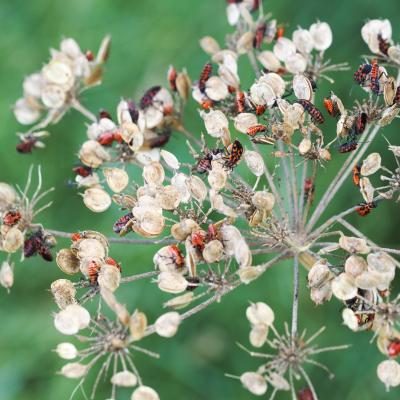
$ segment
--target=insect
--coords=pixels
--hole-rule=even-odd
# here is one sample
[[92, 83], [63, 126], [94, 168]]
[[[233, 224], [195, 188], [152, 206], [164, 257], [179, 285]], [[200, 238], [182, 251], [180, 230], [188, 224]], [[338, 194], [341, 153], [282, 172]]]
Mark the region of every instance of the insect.
[[256, 125], [250, 126], [247, 130], [247, 134], [252, 137], [253, 137], [258, 133], [264, 132], [267, 131], [267, 126], [262, 124], [258, 124]]
[[370, 87], [373, 93], [379, 95], [380, 91], [380, 87], [379, 80], [380, 79], [379, 72], [379, 66], [376, 60], [373, 60], [372, 62], [372, 66], [370, 74]]
[[98, 136], [97, 141], [99, 143], [103, 146], [110, 146], [112, 145], [114, 141], [116, 141], [120, 143], [122, 142], [122, 137], [120, 133], [116, 132], [104, 132]]
[[196, 276], [188, 276], [190, 277], [186, 277], [186, 279], [189, 283], [186, 288], [187, 291], [191, 291], [195, 290], [200, 282], [200, 278]]
[[360, 112], [357, 116], [355, 123], [355, 133], [358, 135], [362, 134], [365, 130], [368, 120], [368, 115], [364, 112]]
[[92, 260], [91, 260], [88, 265], [88, 276], [89, 280], [92, 285], [96, 285], [97, 283], [98, 275], [100, 270], [100, 266], [99, 265], [96, 261]]
[[71, 241], [74, 242], [75, 242], [83, 238], [83, 236], [80, 232], [76, 232], [71, 234]]
[[120, 264], [114, 259], [110, 257], [107, 257], [105, 260], [105, 262], [106, 264], [111, 265], [115, 267], [121, 272], [122, 270]]
[[31, 153], [33, 149], [36, 145], [37, 141], [35, 138], [31, 137], [27, 137], [23, 139], [16, 145], [16, 148], [17, 152], [25, 154], [30, 153]]
[[174, 261], [174, 262], [178, 268], [178, 269], [182, 269], [184, 267], [185, 263], [184, 257], [181, 251], [177, 245], [170, 245], [168, 248], [169, 251]]
[[106, 110], [102, 109], [104, 110], [100, 110], [99, 114], [99, 118], [101, 119], [105, 118], [106, 119], [112, 120], [111, 114]]
[[136, 104], [133, 100], [129, 100], [128, 103], [128, 110], [131, 117], [133, 123], [137, 123], [139, 116], [139, 111], [136, 105]]
[[278, 28], [277, 26], [276, 35], [276, 40], [284, 36], [285, 32], [285, 30], [284, 26], [279, 26]]
[[53, 245], [49, 237], [43, 236], [43, 231], [39, 230], [27, 237], [24, 242], [24, 247], [23, 249], [25, 258], [28, 258], [38, 253], [46, 261], [52, 261], [53, 259], [50, 249]]
[[324, 123], [324, 118], [320, 110], [313, 104], [309, 101], [304, 99], [301, 99], [297, 101], [300, 105], [301, 104], [304, 109], [310, 116], [313, 122], [316, 123], [320, 124]]
[[308, 201], [309, 198], [310, 203], [312, 203], [314, 198], [315, 189], [315, 185], [313, 179], [311, 178], [307, 178], [304, 183], [304, 201]]
[[221, 158], [223, 153], [224, 153], [224, 149], [221, 149], [217, 148], [219, 149], [214, 149], [210, 151], [205, 152], [205, 155], [201, 158], [199, 159], [195, 168], [196, 172], [202, 174], [210, 170], [211, 170], [212, 164], [211, 166], [211, 161]]
[[241, 158], [243, 154], [243, 147], [239, 141], [235, 140], [231, 146], [228, 156], [225, 159], [224, 167], [228, 169], [232, 169], [239, 163]]
[[360, 164], [356, 164], [353, 168], [353, 183], [357, 186], [361, 185], [360, 184], [361, 175], [360, 174], [361, 168]]
[[121, 236], [124, 236], [131, 228], [133, 221], [133, 215], [131, 212], [126, 214], [121, 217], [114, 223], [113, 227], [113, 231]]
[[361, 216], [365, 216], [369, 214], [372, 210], [372, 209], [377, 207], [377, 204], [374, 202], [370, 202], [368, 203], [364, 202], [359, 204], [359, 207], [356, 208], [356, 212]]
[[393, 339], [390, 343], [387, 349], [387, 352], [390, 357], [397, 357], [400, 353], [400, 340], [398, 339]]
[[79, 165], [75, 167], [74, 166], [73, 171], [78, 175], [84, 177], [86, 177], [92, 174], [93, 172], [93, 168], [88, 166], [83, 165]]
[[177, 75], [176, 69], [171, 65], [168, 70], [167, 75], [170, 87], [171, 90], [175, 92], [176, 91], [177, 91], [176, 81]]
[[381, 34], [378, 34], [378, 37], [379, 49], [381, 53], [387, 56], [388, 54], [388, 50], [390, 46], [389, 42], [385, 39], [383, 38]]
[[298, 400], [314, 400], [314, 397], [312, 392], [310, 388], [308, 387], [301, 389], [297, 392], [297, 396]]
[[207, 81], [210, 77], [212, 73], [212, 65], [209, 61], [208, 63], [206, 63], [201, 72], [198, 84], [199, 90], [203, 93], [205, 92], [206, 84]]
[[340, 145], [338, 150], [339, 150], [340, 153], [348, 153], [357, 149], [358, 145], [358, 143], [355, 137], [351, 136], [349, 140], [346, 142]]
[[339, 109], [337, 105], [332, 99], [328, 98], [324, 98], [324, 105], [329, 115], [336, 118], [337, 117], [341, 114]]
[[355, 72], [353, 76], [355, 81], [360, 85], [364, 85], [367, 79], [369, 74], [370, 74], [372, 69], [372, 66], [373, 65], [364, 63], [365, 64], [360, 65], [356, 72]]
[[18, 211], [8, 211], [7, 213], [3, 215], [3, 224], [7, 225], [8, 226], [13, 226], [17, 224], [21, 219], [22, 217], [20, 212]]
[[398, 86], [396, 90], [396, 93], [394, 99], [394, 104], [400, 105], [400, 86]]
[[140, 108], [144, 109], [152, 105], [153, 103], [154, 97], [157, 95], [161, 88], [162, 87], [158, 85], [152, 87], [145, 92], [140, 101]]
[[94, 54], [91, 50], [87, 50], [85, 53], [85, 56], [86, 58], [89, 62], [94, 61]]
[[203, 231], [195, 231], [197, 232], [193, 232], [191, 236], [191, 243], [193, 246], [194, 247], [200, 251], [203, 251], [205, 245], [206, 235]]
[[257, 105], [255, 111], [256, 111], [256, 115], [260, 116], [260, 115], [264, 114], [265, 111], [267, 107], [264, 105]]
[[202, 108], [206, 110], [208, 110], [212, 108], [213, 106], [213, 101], [210, 99], [205, 99], [201, 104]]
[[218, 238], [219, 233], [217, 228], [215, 224], [209, 224], [206, 238], [208, 242], [209, 241], [214, 240]]
[[255, 34], [253, 41], [253, 48], [258, 49], [260, 49], [266, 30], [267, 27], [265, 23], [261, 23], [263, 24], [258, 25], [256, 29]]
[[240, 91], [237, 91], [236, 96], [236, 104], [237, 112], [239, 113], [243, 113], [245, 110], [245, 97], [244, 92]]
[[170, 139], [171, 135], [171, 131], [169, 130], [164, 130], [164, 132], [153, 138], [146, 140], [145, 143], [148, 147], [152, 148], [156, 148], [164, 146]]

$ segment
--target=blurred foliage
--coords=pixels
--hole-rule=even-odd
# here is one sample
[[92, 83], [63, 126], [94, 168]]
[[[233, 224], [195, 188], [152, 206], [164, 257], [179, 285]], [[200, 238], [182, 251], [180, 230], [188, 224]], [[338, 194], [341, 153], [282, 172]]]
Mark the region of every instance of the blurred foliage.
[[[46, 187], [55, 186], [54, 206], [42, 214], [42, 221], [46, 226], [67, 231], [92, 228], [111, 234], [111, 225], [117, 214], [116, 210], [105, 215], [96, 215], [86, 210], [75, 190], [68, 187], [67, 182], [72, 176], [71, 167], [76, 160], [75, 155], [85, 135], [85, 119], [72, 112], [54, 127], [46, 149], [27, 156], [17, 155], [15, 150], [17, 126], [11, 111], [11, 105], [22, 93], [23, 76], [39, 69], [48, 56], [48, 47], [58, 46], [61, 37], [75, 37], [83, 49], [90, 48], [95, 50], [104, 34], [110, 33], [113, 39], [112, 50], [103, 85], [85, 93], [84, 103], [93, 111], [104, 108], [114, 111], [119, 98], [131, 96], [138, 98], [149, 85], [165, 82], [166, 69], [171, 62], [178, 68], [186, 67], [194, 80], [208, 57], [199, 49], [198, 39], [205, 35], [213, 36], [222, 43], [225, 33], [230, 30], [225, 17], [225, 2], [221, 0], [192, 1], [172, 0], [72, 0], [67, 1], [31, 0], [0, 1], [0, 52], [2, 59], [0, 66], [0, 106], [1, 136], [0, 181], [24, 184], [30, 163], [43, 165]], [[282, 263], [267, 273], [262, 279], [231, 294], [199, 315], [186, 322], [172, 341], [150, 337], [142, 344], [163, 355], [159, 361], [138, 355], [138, 364], [146, 384], [156, 387], [163, 399], [220, 400], [253, 398], [235, 381], [224, 377], [225, 372], [236, 374], [255, 368], [258, 364], [235, 345], [236, 340], [247, 345], [249, 328], [244, 313], [248, 301], [267, 301], [275, 310], [278, 329], [291, 318], [291, 265]], [[8, 296], [4, 290], [0, 294], [0, 318], [2, 325], [0, 336], [0, 399], [5, 400], [31, 400], [68, 399], [75, 384], [55, 374], [63, 363], [49, 350], [65, 339], [53, 329], [51, 315], [55, 310], [48, 288], [51, 282], [62, 276], [54, 264], [47, 264], [38, 259], [32, 259], [16, 267], [16, 285]], [[322, 399], [399, 399], [399, 390], [386, 394], [376, 375], [376, 366], [383, 358], [374, 345], [369, 345], [370, 333], [353, 334], [341, 324], [340, 302], [334, 301], [317, 309], [310, 301], [306, 287], [306, 274], [304, 270], [301, 279], [300, 328], [307, 326], [309, 334], [326, 324], [327, 332], [320, 337], [320, 345], [353, 343], [351, 350], [322, 355], [319, 360], [328, 365], [337, 375], [333, 382], [321, 371], [312, 367], [308, 368]], [[334, 30], [334, 43], [328, 55], [337, 62], [347, 61], [356, 69], [367, 48], [360, 37], [360, 28], [367, 18], [392, 17], [395, 39], [400, 41], [400, 33], [394, 17], [399, 16], [398, 0], [367, 2], [363, 0], [325, 2], [314, 0], [301, 1], [266, 1], [264, 6], [291, 31], [299, 25], [307, 27], [318, 18], [329, 23]], [[380, 244], [395, 247], [399, 245], [398, 227], [399, 219], [398, 204], [381, 204], [370, 218], [353, 218], [355, 225]], [[123, 288], [125, 302], [132, 307], [140, 307], [153, 320], [161, 311], [160, 304], [167, 297], [148, 283]], [[111, 254], [117, 255], [126, 273], [151, 269], [154, 248], [113, 246]], [[335, 92], [349, 105], [361, 90], [353, 87], [352, 72], [336, 74]], [[348, 182], [327, 212], [344, 209], [360, 200], [359, 194]], [[335, 153], [333, 160], [326, 168], [317, 183], [317, 195], [321, 196], [345, 157]], [[186, 113], [187, 126], [198, 133], [203, 127], [193, 104]], [[398, 133], [394, 126], [385, 130], [385, 136], [398, 145]], [[249, 83], [252, 75], [248, 63], [244, 60], [241, 66], [245, 83]], [[175, 135], [167, 147], [186, 151], [182, 142]], [[373, 149], [384, 150], [387, 144], [380, 135]], [[334, 125], [331, 121], [324, 126], [330, 139], [334, 134]], [[109, 392], [102, 386], [95, 398], [108, 398]], [[322, 84], [321, 96], [329, 93], [330, 86]], [[121, 394], [121, 398], [129, 398], [129, 391]], [[393, 162], [388, 153], [386, 166]], [[286, 392], [276, 398], [288, 398]]]

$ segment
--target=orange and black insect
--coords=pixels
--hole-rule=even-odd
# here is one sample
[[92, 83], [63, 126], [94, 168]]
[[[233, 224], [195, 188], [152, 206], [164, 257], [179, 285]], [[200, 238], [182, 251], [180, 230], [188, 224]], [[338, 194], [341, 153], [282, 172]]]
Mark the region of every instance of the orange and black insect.
[[350, 139], [350, 140], [344, 143], [339, 146], [339, 152], [342, 153], [348, 153], [353, 151], [356, 150], [358, 146], [358, 142], [353, 138]]
[[93, 260], [89, 262], [88, 267], [88, 275], [91, 285], [96, 285], [97, 283], [98, 275], [100, 270], [100, 266], [99, 265], [96, 261]]
[[115, 267], [120, 271], [118, 272], [122, 272], [122, 270], [120, 264], [114, 259], [110, 257], [108, 257], [105, 259], [105, 263], [109, 265], [111, 265]]
[[181, 251], [177, 245], [170, 245], [168, 248], [169, 251], [177, 267], [180, 269], [184, 267], [185, 263], [184, 257]]
[[205, 92], [206, 84], [207, 81], [210, 77], [212, 73], [212, 69], [213, 69], [212, 65], [209, 61], [208, 63], [206, 63], [201, 72], [199, 80], [198, 85], [200, 92], [204, 93]]
[[370, 64], [365, 63], [361, 65], [360, 66], [354, 74], [353, 76], [355, 81], [360, 85], [364, 85], [372, 69], [372, 65]]
[[208, 110], [212, 108], [213, 106], [213, 101], [210, 99], [208, 98], [203, 101], [202, 101], [201, 105], [204, 110]]
[[211, 161], [222, 157], [224, 150], [222, 149], [217, 148], [210, 151], [207, 151], [204, 155], [204, 156], [199, 159], [194, 169], [197, 173], [202, 174], [206, 173], [207, 171], [211, 170], [212, 166]]
[[94, 61], [95, 55], [94, 57], [94, 53], [90, 50], [88, 50], [85, 52], [85, 56], [86, 58], [89, 62]]
[[200, 251], [204, 251], [203, 250], [205, 246], [206, 234], [202, 231], [195, 231], [197, 232], [193, 232], [191, 236], [191, 245]]
[[283, 26], [278, 26], [277, 29], [276, 34], [275, 36], [276, 40], [283, 37], [285, 33], [285, 27]]
[[176, 83], [177, 73], [176, 69], [171, 65], [168, 70], [167, 75], [170, 87], [171, 90], [175, 92], [177, 89]]
[[84, 237], [80, 232], [76, 232], [71, 234], [71, 241], [74, 242], [75, 242], [82, 239]]
[[112, 145], [114, 141], [116, 141], [120, 143], [122, 142], [122, 138], [120, 134], [117, 132], [104, 132], [98, 136], [97, 141], [99, 143], [103, 146], [110, 146]]
[[239, 90], [236, 94], [236, 104], [237, 112], [239, 113], [243, 113], [245, 110], [245, 96], [244, 92], [240, 91]]
[[371, 61], [372, 66], [370, 74], [370, 87], [373, 93], [379, 95], [380, 91], [380, 87], [379, 80], [380, 79], [379, 72], [379, 66], [376, 60]]
[[328, 114], [335, 118], [341, 115], [339, 108], [337, 106], [337, 105], [332, 99], [328, 98], [324, 98], [324, 104], [326, 111], [327, 109]]
[[161, 88], [161, 86], [157, 85], [158, 86], [154, 86], [147, 90], [143, 96], [142, 97], [139, 104], [140, 104], [140, 108], [144, 109], [152, 105], [153, 103], [154, 98], [160, 90]]
[[3, 224], [9, 226], [13, 226], [17, 224], [21, 219], [22, 217], [20, 212], [18, 211], [8, 211], [5, 215], [4, 213], [2, 220], [3, 220]]
[[103, 118], [107, 119], [112, 120], [111, 114], [106, 110], [102, 109], [104, 110], [100, 110], [99, 115], [99, 119], [103, 119]]
[[365, 131], [368, 120], [368, 115], [364, 112], [360, 112], [357, 116], [354, 127], [355, 129], [355, 133], [358, 135], [362, 134]]
[[389, 345], [387, 348], [387, 352], [390, 357], [397, 357], [400, 353], [400, 340], [395, 338], [391, 340]]
[[164, 146], [170, 139], [172, 132], [168, 129], [166, 129], [160, 134], [155, 137], [148, 139], [145, 140], [144, 145], [150, 148], [158, 148]]
[[93, 168], [88, 166], [83, 165], [79, 165], [75, 167], [74, 166], [73, 171], [78, 175], [84, 177], [86, 177], [92, 174], [93, 172]]
[[267, 107], [264, 105], [257, 105], [255, 111], [257, 116], [263, 115], [266, 110]]
[[315, 190], [315, 186], [314, 182], [312, 178], [307, 178], [304, 183], [304, 201], [308, 201], [309, 198], [310, 203], [312, 203], [314, 198]]
[[228, 169], [232, 169], [239, 163], [244, 151], [242, 144], [237, 140], [235, 140], [231, 146], [231, 148], [229, 154], [226, 158], [224, 165], [224, 167]]
[[320, 110], [313, 104], [309, 101], [304, 99], [301, 99], [297, 101], [297, 102], [302, 105], [304, 109], [310, 116], [313, 122], [316, 123], [320, 124], [324, 123], [324, 118]]
[[390, 44], [387, 40], [383, 38], [381, 34], [378, 34], [378, 37], [379, 49], [381, 53], [387, 56], [388, 54], [388, 50], [390, 46]]
[[355, 186], [359, 186], [360, 185], [361, 173], [361, 168], [360, 164], [356, 164], [353, 168], [353, 184], [354, 182]]
[[364, 203], [360, 203], [358, 207], [356, 208], [356, 212], [361, 216], [365, 216], [369, 214], [372, 210], [373, 209], [377, 207], [377, 204], [374, 202], [368, 202], [370, 203], [362, 202]]
[[113, 227], [113, 231], [121, 236], [125, 235], [131, 227], [129, 222], [133, 219], [133, 215], [131, 212], [121, 217], [114, 223]]
[[266, 30], [267, 27], [265, 23], [262, 23], [258, 25], [256, 29], [255, 34], [253, 41], [253, 48], [258, 49], [261, 47]]
[[267, 126], [262, 124], [258, 124], [256, 125], [250, 126], [247, 130], [247, 134], [252, 137], [253, 137], [258, 133], [264, 132], [267, 131]]

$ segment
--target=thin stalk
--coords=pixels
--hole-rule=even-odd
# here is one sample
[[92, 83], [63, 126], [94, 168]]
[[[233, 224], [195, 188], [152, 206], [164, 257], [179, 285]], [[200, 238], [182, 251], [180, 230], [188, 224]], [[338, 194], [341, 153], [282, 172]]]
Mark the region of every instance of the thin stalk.
[[298, 322], [298, 313], [299, 291], [299, 266], [298, 257], [296, 254], [294, 257], [294, 282], [293, 295], [292, 316], [291, 335], [292, 345], [294, 345], [294, 342], [297, 336]]
[[151, 272], [147, 272], [140, 274], [138, 274], [130, 276], [125, 277], [121, 279], [121, 283], [125, 283], [132, 282], [138, 280], [149, 278], [155, 276], [159, 274], [159, 271], [149, 271]]
[[[291, 181], [291, 177], [289, 171], [289, 165], [288, 161], [286, 157], [284, 157], [280, 159], [280, 160], [284, 175], [285, 181], [286, 190], [287, 204], [288, 202], [289, 217], [290, 223], [293, 229], [295, 226], [295, 216], [294, 195], [292, 190]], [[282, 141], [278, 141], [278, 149], [281, 151], [285, 150], [284, 149]]]
[[298, 195], [297, 180], [297, 174], [295, 164], [295, 160], [293, 150], [292, 148], [289, 148], [290, 160], [290, 169], [291, 181], [293, 197], [294, 213], [294, 223], [295, 227], [298, 227], [299, 221]]
[[[304, 228], [307, 221], [307, 219], [311, 206], [313, 199], [313, 195], [315, 195], [311, 192], [313, 191], [309, 192], [307, 196], [307, 200], [305, 205], [305, 209], [303, 211], [303, 216], [302, 227]], [[312, 168], [312, 175], [311, 179], [313, 183], [315, 182], [317, 171], [317, 161], [314, 161]], [[304, 183], [303, 181], [303, 185], [304, 187]]]

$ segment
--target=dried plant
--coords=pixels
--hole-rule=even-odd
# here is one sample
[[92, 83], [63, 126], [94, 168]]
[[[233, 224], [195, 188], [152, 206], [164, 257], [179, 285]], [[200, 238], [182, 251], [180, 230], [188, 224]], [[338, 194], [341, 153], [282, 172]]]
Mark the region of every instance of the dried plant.
[[[400, 353], [400, 295], [391, 293], [400, 251], [376, 245], [345, 219], [351, 214], [370, 215], [381, 202], [398, 201], [400, 188], [400, 146], [389, 143], [388, 149], [394, 156], [398, 167], [394, 171], [386, 167], [379, 153], [366, 154], [370, 145], [386, 126], [398, 116], [400, 109], [400, 45], [393, 44], [389, 20], [371, 20], [362, 27], [362, 37], [372, 53], [355, 71], [354, 78], [364, 95], [362, 101], [344, 102], [331, 91], [330, 96], [321, 100], [317, 86], [323, 78], [333, 85], [332, 74], [351, 69], [346, 63], [334, 64], [327, 58], [333, 35], [327, 22], [315, 22], [309, 29], [297, 28], [290, 39], [281, 24], [264, 12], [262, 0], [228, 0], [227, 18], [233, 29], [222, 48], [212, 37], [201, 38], [200, 45], [210, 59], [192, 83], [186, 70], [167, 69], [168, 88], [151, 86], [139, 100], [123, 99], [117, 105], [115, 115], [103, 109], [96, 117], [79, 102], [81, 92], [102, 81], [102, 66], [109, 56], [110, 37], [104, 39], [97, 55], [82, 52], [74, 39], [65, 39], [42, 70], [24, 79], [24, 97], [17, 101], [13, 112], [20, 123], [34, 126], [21, 136], [16, 149], [24, 154], [44, 145], [48, 125], [57, 123], [70, 107], [86, 116], [90, 123], [78, 154], [80, 164], [74, 168], [76, 188], [82, 195], [84, 205], [92, 212], [104, 213], [115, 204], [122, 214], [113, 227], [115, 234], [112, 238], [91, 230], [69, 233], [42, 226], [37, 220], [37, 214], [52, 204], [37, 205], [50, 190], [41, 193], [42, 177], [39, 167], [37, 188], [30, 197], [33, 167], [24, 190], [0, 182], [0, 211], [2, 215], [0, 249], [9, 255], [0, 270], [0, 283], [9, 290], [13, 284], [13, 255], [22, 249], [22, 258], [37, 255], [50, 262], [56, 237], [70, 238], [70, 246], [57, 251], [56, 265], [72, 279], [60, 278], [50, 285], [58, 311], [54, 316], [55, 328], [63, 334], [75, 337], [81, 348], [72, 343], [62, 343], [55, 349], [61, 358], [72, 361], [61, 368], [60, 374], [79, 381], [76, 389], [83, 389], [89, 370], [99, 367], [90, 395], [93, 399], [100, 379], [111, 376], [111, 398], [116, 398], [117, 387], [135, 387], [131, 400], [160, 399], [156, 391], [144, 384], [132, 355], [136, 350], [158, 358], [156, 353], [138, 346], [136, 342], [153, 333], [168, 338], [174, 336], [183, 321], [221, 299], [230, 292], [263, 277], [266, 271], [283, 260], [293, 260], [292, 322], [284, 324], [284, 334], [275, 329], [273, 311], [263, 302], [250, 305], [245, 313], [251, 324], [250, 344], [257, 349], [267, 344], [274, 354], [251, 351], [240, 345], [251, 356], [266, 359], [256, 371], [235, 375], [252, 394], [263, 395], [271, 384], [270, 399], [280, 390], [287, 390], [293, 399], [317, 399], [317, 390], [306, 370], [308, 363], [332, 373], [318, 359], [321, 352], [345, 349], [348, 345], [319, 348], [314, 341], [324, 328], [308, 338], [299, 331], [299, 265], [308, 269], [308, 287], [312, 301], [319, 306], [335, 297], [342, 303], [344, 323], [353, 331], [370, 331], [385, 359], [377, 367], [377, 376], [388, 388], [400, 385], [400, 365], [395, 359]], [[118, 287], [149, 278], [160, 290], [173, 296], [163, 306], [169, 310], [149, 325], [145, 314], [137, 309], [132, 313], [117, 301]], [[126, 275], [108, 252], [113, 243], [160, 246], [153, 258], [154, 267], [142, 274]], [[362, 202], [320, 221], [345, 181], [352, 178], [362, 197]], [[318, 203], [314, 201], [315, 181], [332, 159], [347, 156]], [[206, 134], [187, 130], [183, 114], [191, 96], [198, 105]], [[247, 56], [255, 72], [250, 88], [242, 88], [237, 61]], [[178, 155], [163, 149], [173, 134], [187, 146], [187, 153]], [[335, 138], [323, 131], [324, 111], [338, 121]], [[130, 164], [141, 170], [143, 180], [132, 181]], [[92, 315], [84, 307], [89, 301], [99, 305]], [[259, 264], [253, 262], [254, 255], [263, 255], [264, 261]], [[372, 176], [380, 172], [380, 183], [372, 184]], [[101, 309], [105, 303], [115, 316]]]

